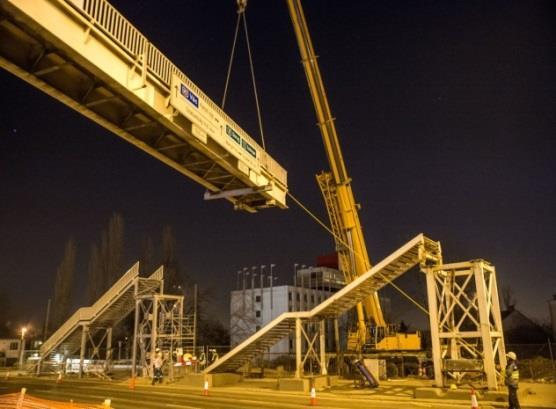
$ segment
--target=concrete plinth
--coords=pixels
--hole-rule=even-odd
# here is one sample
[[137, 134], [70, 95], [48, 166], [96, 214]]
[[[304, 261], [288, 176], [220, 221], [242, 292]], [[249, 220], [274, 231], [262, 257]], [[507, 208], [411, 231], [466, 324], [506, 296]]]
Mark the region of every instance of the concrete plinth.
[[[414, 389], [414, 398], [419, 399], [437, 399], [460, 400], [470, 400], [470, 390], [468, 389], [444, 390], [440, 388], [430, 387], [424, 387]], [[507, 402], [507, 392], [503, 391], [481, 391], [475, 391], [479, 403], [482, 400], [492, 402]]]
[[278, 381], [278, 389], [284, 391], [294, 391], [309, 392], [313, 384], [316, 390], [323, 390], [338, 383], [338, 376], [329, 376], [323, 375], [321, 376], [308, 377], [300, 378], [280, 378]]
[[205, 378], [208, 381], [209, 387], [217, 386], [232, 385], [237, 383], [241, 381], [242, 377], [241, 375], [233, 373], [218, 373], [206, 375], [202, 373], [198, 374], [191, 374], [187, 375], [180, 379], [179, 383], [184, 385], [202, 388], [204, 387]]

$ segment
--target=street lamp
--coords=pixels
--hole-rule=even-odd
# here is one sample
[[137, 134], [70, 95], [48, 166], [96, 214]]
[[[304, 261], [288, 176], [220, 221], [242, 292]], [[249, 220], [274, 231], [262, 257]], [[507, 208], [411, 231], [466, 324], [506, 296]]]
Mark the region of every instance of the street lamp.
[[264, 270], [266, 267], [266, 265], [260, 265], [260, 285], [261, 305], [261, 311], [263, 310], [264, 306]]
[[21, 331], [20, 351], [20, 357], [19, 366], [21, 370], [23, 367], [24, 356], [25, 346], [25, 335], [27, 331], [27, 328], [22, 326]]
[[238, 270], [237, 273], [236, 290], [239, 290], [240, 288], [240, 276], [242, 272], [242, 270]]
[[[273, 268], [277, 265], [273, 264], [270, 264], [270, 275], [269, 279], [270, 283], [270, 308], [272, 312], [273, 306]], [[272, 319], [272, 314], [271, 317]]]
[[[301, 277], [301, 287], [304, 287], [304, 281], [305, 271], [304, 271]], [[301, 267], [302, 270], [305, 270], [307, 266], [303, 264]]]
[[252, 307], [252, 311], [256, 310], [255, 309], [255, 292], [254, 288], [255, 284], [255, 279], [257, 266], [252, 266], [251, 270], [251, 291]]
[[249, 268], [245, 267], [243, 269], [243, 274], [242, 279], [243, 277], [242, 284], [243, 284], [242, 291], [242, 295], [243, 313], [245, 313], [245, 302], [246, 296], [245, 292], [246, 288], [245, 277], [247, 275], [249, 275], [248, 269]]

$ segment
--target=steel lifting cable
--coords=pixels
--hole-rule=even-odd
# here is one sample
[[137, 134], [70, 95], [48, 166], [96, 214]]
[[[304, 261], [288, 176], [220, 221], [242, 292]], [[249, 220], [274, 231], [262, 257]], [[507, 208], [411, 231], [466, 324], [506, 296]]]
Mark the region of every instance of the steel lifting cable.
[[[354, 255], [355, 255], [362, 260], [363, 258], [359, 253], [354, 250], [352, 246], [347, 243], [340, 237], [333, 232], [331, 228], [330, 228], [299, 200], [288, 190], [287, 194], [293, 201], [315, 221], [322, 227], [327, 231], [338, 241], [352, 251]], [[411, 297], [408, 293], [395, 284], [388, 278], [381, 274], [381, 278], [382, 278], [386, 281], [395, 289], [416, 306], [426, 314], [429, 315], [429, 311], [417, 301]]]
[[[263, 149], [266, 150], [262, 121], [261, 113], [256, 84], [254, 68], [248, 33], [245, 11], [247, 4], [247, 0], [237, 0], [238, 8], [237, 12], [238, 16], [234, 33], [234, 38], [227, 73], [225, 86], [221, 106], [224, 110], [235, 52], [240, 22], [243, 16], [243, 23], [249, 60], [251, 76], [257, 112], [259, 127]], [[331, 229], [289, 191], [288, 196], [318, 224], [331, 234], [335, 239], [344, 245], [354, 253], [358, 258], [363, 259], [363, 257], [358, 253], [347, 243], [340, 237], [335, 234]], [[383, 279], [387, 282], [411, 302], [428, 315], [428, 310], [416, 301], [412, 297], [386, 277], [381, 275]]]
[[261, 112], [256, 83], [254, 67], [249, 39], [245, 10], [247, 6], [247, 0], [237, 0], [238, 8], [237, 12], [238, 16], [236, 23], [232, 48], [227, 73], [225, 86], [221, 106], [224, 110], [227, 94], [235, 53], [240, 22], [243, 18], [243, 24], [250, 68], [251, 77], [257, 113], [259, 129], [260, 133], [263, 150], [266, 150], [263, 127]]

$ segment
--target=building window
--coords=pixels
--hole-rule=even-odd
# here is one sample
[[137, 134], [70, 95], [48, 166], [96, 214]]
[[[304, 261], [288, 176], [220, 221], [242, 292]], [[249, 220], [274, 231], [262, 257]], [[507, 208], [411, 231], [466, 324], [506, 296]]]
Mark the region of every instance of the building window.
[[11, 342], [10, 345], [10, 350], [18, 350], [19, 348], [19, 343], [17, 342]]
[[256, 317], [260, 317], [261, 315], [261, 311], [260, 310], [256, 310]]
[[292, 299], [292, 293], [290, 292], [288, 292], [288, 300], [291, 301]]
[[258, 302], [262, 301], [261, 300], [261, 296], [259, 295], [258, 295], [255, 297], [255, 301]]
[[304, 294], [304, 298], [303, 296], [304, 300], [305, 304], [307, 301], [307, 294]]
[[314, 293], [312, 296], [311, 294], [311, 303], [313, 303], [314, 305], [315, 299]]
[[256, 327], [256, 331], [259, 331], [261, 327], [259, 326], [261, 325], [257, 325]]
[[290, 339], [289, 342], [289, 348], [290, 350], [293, 349], [293, 340]]
[[298, 303], [300, 300], [300, 294], [298, 293], [296, 293], [296, 299]]

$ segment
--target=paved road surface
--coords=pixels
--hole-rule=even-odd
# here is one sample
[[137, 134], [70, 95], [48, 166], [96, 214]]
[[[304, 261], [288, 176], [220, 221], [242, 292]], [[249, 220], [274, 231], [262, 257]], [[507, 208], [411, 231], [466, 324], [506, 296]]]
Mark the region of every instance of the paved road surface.
[[[306, 394], [282, 392], [236, 387], [229, 388], [223, 387], [210, 389], [208, 397], [202, 396], [202, 391], [194, 388], [180, 386], [138, 385], [135, 390], [130, 390], [126, 385], [97, 381], [65, 381], [61, 384], [56, 384], [54, 380], [43, 378], [24, 378], [19, 377], [0, 381], [0, 394], [19, 392], [22, 387], [26, 387], [29, 395], [36, 397], [69, 402], [70, 398], [75, 402], [100, 404], [107, 398], [111, 399], [114, 409], [168, 408], [197, 409], [203, 408], [226, 409], [259, 409], [263, 408], [274, 409], [293, 409], [309, 407], [309, 398]], [[318, 407], [325, 409], [358, 409], [369, 408], [394, 409], [441, 408], [452, 409], [468, 408], [466, 401], [459, 404], [444, 402], [433, 403], [429, 402], [415, 402], [414, 400], [395, 397], [385, 400], [370, 397], [362, 394], [355, 396], [336, 395], [331, 393], [318, 393]]]

